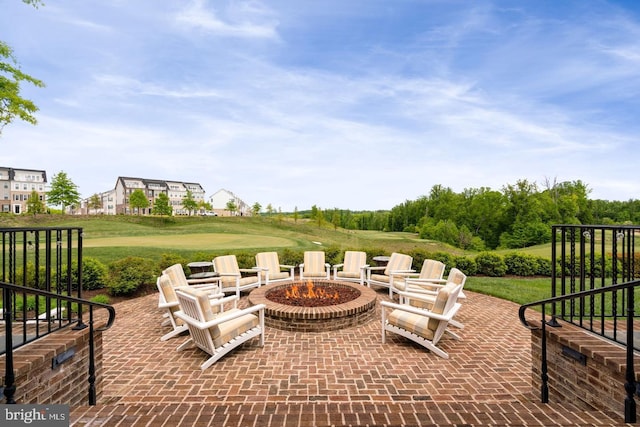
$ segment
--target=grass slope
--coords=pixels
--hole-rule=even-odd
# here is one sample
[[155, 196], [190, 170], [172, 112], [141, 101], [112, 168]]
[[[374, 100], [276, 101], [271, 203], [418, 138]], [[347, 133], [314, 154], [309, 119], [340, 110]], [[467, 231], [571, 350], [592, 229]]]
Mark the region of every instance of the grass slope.
[[[321, 227], [310, 221], [259, 217], [181, 217], [165, 218], [142, 216], [64, 216], [60, 215], [18, 216], [0, 216], [0, 227], [41, 227], [70, 226], [83, 228], [83, 254], [106, 263], [129, 256], [138, 256], [158, 260], [166, 253], [173, 253], [188, 259], [198, 260], [239, 250], [254, 253], [267, 250], [278, 250], [286, 248], [294, 250], [316, 250], [325, 247], [337, 247], [342, 250], [378, 248], [382, 252], [405, 252], [416, 249], [432, 252], [442, 251], [458, 255], [474, 256], [474, 253], [463, 251], [438, 242], [419, 239], [416, 234], [399, 232], [385, 232], [335, 229], [328, 224]], [[469, 277], [465, 289], [492, 295], [519, 303], [524, 303], [545, 298], [550, 295], [550, 278], [532, 279]], [[545, 245], [519, 251], [544, 256], [550, 256], [550, 245]]]

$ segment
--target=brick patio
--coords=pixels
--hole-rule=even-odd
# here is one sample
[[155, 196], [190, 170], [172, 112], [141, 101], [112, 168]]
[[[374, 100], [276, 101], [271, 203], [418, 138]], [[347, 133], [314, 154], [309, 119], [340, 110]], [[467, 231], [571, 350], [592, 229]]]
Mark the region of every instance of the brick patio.
[[[198, 368], [207, 356], [196, 348], [177, 353], [176, 347], [188, 337], [181, 336], [162, 343], [159, 338], [167, 329], [161, 326], [161, 314], [157, 309], [157, 294], [117, 304], [117, 322], [104, 336], [104, 367], [101, 377], [103, 391], [96, 406], [72, 407], [71, 422], [76, 426], [355, 426], [522, 425], [562, 426], [622, 425], [622, 409], [616, 414], [582, 410], [565, 403], [540, 404], [538, 392], [531, 387], [530, 333], [518, 321], [516, 304], [465, 290], [467, 297], [457, 318], [465, 324], [461, 342], [445, 337], [439, 345], [451, 356], [445, 361], [402, 337], [389, 333], [386, 345], [381, 345], [380, 305], [375, 320], [360, 326], [331, 332], [303, 333], [267, 328], [264, 348], [259, 348], [256, 340], [246, 343], [204, 372]], [[378, 300], [388, 300], [387, 290], [378, 289]], [[242, 304], [248, 304], [244, 295]]]

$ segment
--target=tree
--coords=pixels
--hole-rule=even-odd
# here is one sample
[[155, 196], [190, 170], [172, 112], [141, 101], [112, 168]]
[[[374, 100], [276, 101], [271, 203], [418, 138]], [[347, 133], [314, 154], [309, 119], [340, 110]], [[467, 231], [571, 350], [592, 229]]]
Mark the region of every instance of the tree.
[[183, 199], [182, 202], [183, 208], [187, 210], [189, 216], [191, 216], [192, 211], [193, 212], [198, 208], [198, 204], [196, 200], [194, 199], [193, 194], [190, 190], [187, 190], [186, 194]]
[[213, 210], [212, 206], [210, 203], [203, 200], [201, 200], [198, 204], [198, 209], [200, 209], [205, 212], [209, 212]]
[[77, 205], [80, 201], [80, 196], [76, 186], [67, 175], [64, 171], [60, 171], [59, 173], [53, 176], [51, 183], [51, 189], [47, 194], [47, 203], [52, 206], [61, 206], [63, 214], [67, 206]]
[[255, 216], [259, 215], [262, 209], [261, 203], [255, 202], [252, 207], [251, 212], [252, 210], [252, 215]]
[[95, 214], [97, 210], [102, 208], [102, 201], [99, 196], [98, 194], [93, 194], [89, 200], [88, 204], [88, 208], [89, 210], [93, 210]]
[[273, 204], [269, 203], [266, 208], [268, 216], [272, 216], [270, 215], [272, 214], [274, 210], [272, 205]]
[[297, 206], [296, 207], [295, 205], [293, 214], [294, 222], [294, 223], [298, 223], [297, 222], [299, 218], [299, 214]]
[[322, 224], [324, 220], [324, 214], [322, 210], [315, 205], [313, 205], [311, 209], [311, 219], [316, 220], [317, 224], [319, 228]]
[[30, 213], [34, 215], [45, 212], [45, 206], [43, 202], [40, 197], [39, 193], [34, 189], [29, 196], [27, 200], [27, 213]]
[[131, 194], [129, 198], [129, 203], [132, 213], [135, 209], [140, 216], [141, 210], [149, 207], [149, 201], [146, 196], [144, 192], [140, 189], [135, 189]]
[[331, 223], [333, 224], [334, 228], [336, 231], [340, 223], [340, 216], [339, 212], [337, 208], [334, 208], [334, 209], [331, 215]]
[[154, 202], [153, 211], [154, 214], [164, 216], [162, 215], [172, 216], [173, 211], [170, 205], [169, 196], [165, 193], [160, 193], [157, 197]]
[[230, 214], [236, 211], [237, 210], [237, 206], [233, 199], [231, 199], [227, 202], [226, 207], [226, 208], [230, 213]]
[[[19, 67], [18, 63], [13, 54], [12, 48], [4, 42], [0, 41], [0, 134], [5, 126], [13, 121], [16, 117], [29, 123], [36, 125], [37, 121], [33, 114], [39, 109], [33, 102], [20, 96], [20, 86], [21, 82], [27, 82], [32, 84], [37, 87], [45, 87], [43, 82], [23, 72]], [[35, 7], [43, 3], [41, 0], [23, 0], [24, 3], [29, 4]]]

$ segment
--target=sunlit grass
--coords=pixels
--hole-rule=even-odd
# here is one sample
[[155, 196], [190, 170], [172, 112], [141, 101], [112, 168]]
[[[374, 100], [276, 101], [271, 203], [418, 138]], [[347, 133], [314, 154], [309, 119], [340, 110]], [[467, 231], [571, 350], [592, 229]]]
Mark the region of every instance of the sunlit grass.
[[476, 292], [523, 304], [544, 299], [551, 297], [551, 278], [517, 278], [511, 277], [505, 278], [472, 276], [468, 278], [465, 284], [465, 289]]

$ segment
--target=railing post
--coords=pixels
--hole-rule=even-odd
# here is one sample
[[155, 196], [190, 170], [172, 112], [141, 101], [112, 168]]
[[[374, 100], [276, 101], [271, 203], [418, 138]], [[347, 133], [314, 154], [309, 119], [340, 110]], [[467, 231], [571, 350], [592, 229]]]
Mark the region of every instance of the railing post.
[[[78, 292], [77, 297], [82, 298], [83, 275], [82, 264], [83, 260], [82, 258], [83, 236], [83, 232], [81, 228], [78, 232], [78, 247], [77, 251], [78, 277]], [[78, 330], [86, 328], [86, 324], [84, 324], [83, 319], [83, 307], [81, 303], [78, 306], [78, 314], [77, 312], [78, 321], [75, 327], [74, 325], [74, 330]], [[71, 249], [69, 246], [69, 252], [68, 256], [71, 257]]]
[[[557, 296], [556, 279], [556, 239], [558, 229], [554, 225], [552, 228], [551, 257], [551, 278], [552, 282], [551, 285], [552, 297]], [[556, 303], [554, 302], [551, 307], [551, 319], [548, 324], [553, 327], [559, 327], [560, 325], [556, 317]], [[564, 249], [564, 239], [562, 239], [562, 246]], [[563, 264], [562, 262], [561, 267], [562, 269]]]
[[634, 309], [634, 287], [632, 286], [627, 289], [627, 335], [626, 358], [626, 377], [625, 390], [627, 394], [625, 398], [625, 423], [636, 423], [636, 403], [634, 399], [634, 395], [636, 392], [636, 387], [634, 367], [634, 336], [633, 331]]
[[89, 375], [88, 379], [89, 385], [89, 405], [96, 405], [96, 391], [95, 382], [96, 378], [95, 373], [95, 363], [94, 328], [93, 313], [93, 309], [90, 305], [89, 310]]
[[546, 340], [546, 317], [545, 312], [546, 308], [544, 304], [542, 304], [541, 339], [541, 350], [542, 354], [541, 357], [542, 361], [541, 366], [541, 403], [548, 403], [549, 399], [548, 378], [548, 372]]
[[15, 376], [13, 360], [13, 347], [12, 314], [12, 292], [8, 289], [3, 289], [3, 305], [6, 337], [5, 338], [6, 343], [5, 364], [5, 383], [3, 392], [7, 404], [15, 404], [14, 395], [16, 390], [15, 381]]

